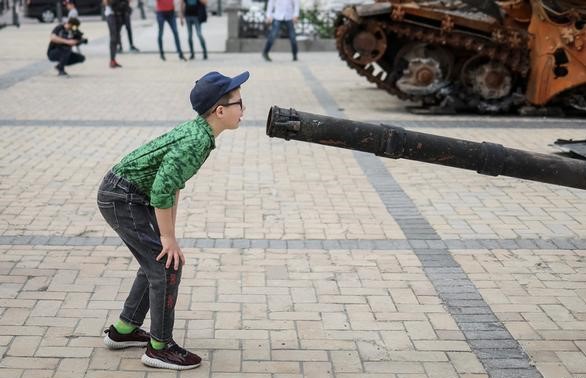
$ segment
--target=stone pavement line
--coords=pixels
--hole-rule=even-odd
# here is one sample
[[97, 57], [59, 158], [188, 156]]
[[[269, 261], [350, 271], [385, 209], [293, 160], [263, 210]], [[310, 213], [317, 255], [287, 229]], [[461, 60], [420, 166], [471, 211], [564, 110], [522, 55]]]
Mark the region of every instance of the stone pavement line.
[[[504, 249], [519, 250], [528, 249], [532, 250], [579, 249], [586, 249], [586, 240], [569, 238], [548, 240], [540, 239], [474, 239], [466, 240], [454, 239], [420, 238], [423, 228], [418, 228], [409, 240], [353, 239], [255, 239], [233, 238], [178, 238], [180, 244], [185, 247], [210, 248], [260, 248], [283, 249], [357, 249], [380, 250], [402, 250], [407, 249], [430, 250], [444, 249], [455, 250], [467, 250]], [[0, 245], [60, 246], [123, 246], [121, 240], [117, 237], [66, 236], [48, 235], [0, 235]]]
[[[446, 248], [430, 249], [413, 248], [413, 251], [421, 262], [424, 272], [438, 293], [442, 301], [464, 335], [471, 348], [483, 365], [490, 377], [514, 378], [537, 378], [542, 376], [530, 361], [520, 345], [496, 317], [490, 307], [479, 293], [474, 284]], [[379, 158], [362, 152], [353, 152], [356, 159], [389, 213], [401, 228], [407, 239], [424, 239], [439, 240], [440, 238], [428, 221], [423, 217], [415, 205], [394, 179]], [[333, 99], [307, 66], [301, 66], [300, 68], [308, 84], [328, 114], [334, 117], [342, 117], [343, 113]]]
[[44, 61], [39, 61], [18, 69], [16, 69], [5, 74], [0, 76], [0, 90], [3, 90], [9, 88], [18, 83], [29, 79], [42, 73], [47, 70], [51, 66], [51, 62], [43, 60]]

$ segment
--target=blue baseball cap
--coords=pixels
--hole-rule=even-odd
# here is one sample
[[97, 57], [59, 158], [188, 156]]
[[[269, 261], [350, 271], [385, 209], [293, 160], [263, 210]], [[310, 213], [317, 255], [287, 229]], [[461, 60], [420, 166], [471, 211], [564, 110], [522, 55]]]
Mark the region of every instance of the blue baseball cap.
[[194, 86], [190, 94], [190, 100], [193, 108], [198, 114], [202, 115], [218, 102], [221, 97], [242, 85], [243, 83], [247, 81], [250, 75], [248, 71], [246, 71], [232, 78], [226, 76], [216, 71], [213, 71], [206, 74], [196, 81]]

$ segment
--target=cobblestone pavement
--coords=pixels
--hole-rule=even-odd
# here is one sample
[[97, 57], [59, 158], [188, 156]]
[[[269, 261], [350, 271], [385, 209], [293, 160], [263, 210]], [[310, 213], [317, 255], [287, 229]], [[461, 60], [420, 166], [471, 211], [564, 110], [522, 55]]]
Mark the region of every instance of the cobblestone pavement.
[[[586, 377], [586, 191], [508, 178], [492, 178], [465, 171], [400, 160], [383, 159], [357, 152], [267, 138], [263, 129], [270, 105], [365, 121], [391, 123], [412, 129], [544, 153], [555, 152], [547, 145], [558, 138], [584, 138], [582, 120], [463, 116], [422, 117], [406, 113], [402, 104], [360, 79], [331, 53], [300, 54], [300, 62], [292, 63], [289, 54], [273, 54], [273, 64], [264, 63], [259, 54], [223, 54], [222, 34], [226, 19], [212, 17], [207, 25], [212, 53], [208, 61], [180, 62], [170, 50], [167, 62], [157, 60], [152, 20], [136, 21], [135, 34], [141, 54], [121, 54], [122, 70], [107, 68], [106, 24], [93, 20], [82, 25], [93, 42], [83, 48], [88, 62], [69, 69], [72, 78], [60, 79], [43, 56], [51, 26], [31, 23], [0, 31], [0, 143], [0, 378], [117, 377], [125, 378], [202, 377], [287, 378], [302, 377], [375, 378]], [[146, 368], [139, 362], [143, 350], [108, 351], [102, 344], [102, 330], [116, 319], [138, 265], [96, 213], [95, 190], [104, 172], [126, 152], [191, 116], [188, 93], [197, 76], [214, 69], [233, 75], [247, 69], [253, 75], [243, 89], [247, 117], [239, 130], [223, 134], [209, 160], [182, 193], [177, 230], [187, 257], [177, 308], [175, 339], [205, 358], [199, 369], [177, 373]], [[172, 47], [168, 29], [165, 46]]]

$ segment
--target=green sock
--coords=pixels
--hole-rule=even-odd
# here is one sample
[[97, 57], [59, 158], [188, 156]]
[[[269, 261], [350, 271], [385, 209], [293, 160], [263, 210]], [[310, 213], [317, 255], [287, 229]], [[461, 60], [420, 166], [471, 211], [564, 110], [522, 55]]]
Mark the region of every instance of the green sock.
[[165, 348], [167, 343], [163, 342], [160, 342], [152, 338], [151, 337], [150, 343], [152, 347], [156, 350], [161, 350]]
[[121, 334], [129, 334], [133, 332], [137, 327], [136, 326], [123, 321], [124, 320], [119, 319], [115, 322], [114, 326], [117, 332]]

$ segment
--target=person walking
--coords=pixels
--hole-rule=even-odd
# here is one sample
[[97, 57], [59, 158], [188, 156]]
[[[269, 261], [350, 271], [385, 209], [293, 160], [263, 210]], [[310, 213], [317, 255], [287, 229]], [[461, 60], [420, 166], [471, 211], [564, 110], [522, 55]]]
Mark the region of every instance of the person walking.
[[189, 59], [193, 60], [195, 57], [193, 45], [193, 28], [195, 28], [203, 53], [203, 58], [205, 61], [208, 57], [206, 43], [202, 33], [202, 24], [207, 21], [207, 0], [182, 0], [181, 5], [181, 25], [183, 25], [185, 18], [188, 34], [188, 42], [190, 50], [190, 55]]
[[120, 36], [120, 32], [123, 22], [124, 24], [123, 18], [124, 10], [128, 5], [128, 0], [103, 0], [103, 4], [105, 9], [105, 14], [109, 31], [110, 43], [109, 42], [110, 56], [110, 61], [109, 66], [114, 69], [123, 67], [116, 61], [116, 55], [118, 43]]
[[267, 7], [267, 23], [271, 24], [271, 29], [261, 56], [267, 61], [272, 61], [269, 54], [274, 42], [280, 31], [282, 23], [286, 26], [293, 56], [293, 61], [297, 61], [297, 55], [298, 49], [296, 39], [296, 34], [294, 24], [298, 21], [300, 8], [300, 0], [269, 0]]
[[[139, 48], [136, 48], [133, 42], [133, 37], [131, 21], [132, 9], [130, 5], [130, 0], [129, 0], [128, 5], [124, 11], [122, 18], [123, 22], [123, 25], [126, 29], [130, 47], [130, 52], [140, 52]], [[123, 50], [121, 36], [118, 42], [118, 51], [120, 54]]]
[[163, 38], [164, 24], [166, 21], [169, 25], [173, 34], [176, 48], [180, 60], [186, 61], [181, 48], [177, 27], [175, 9], [174, 4], [174, 0], [156, 0], [156, 13], [158, 28], [158, 45], [160, 54], [160, 58], [164, 61], [166, 60], [163, 47]]
[[[217, 138], [223, 131], [237, 129], [245, 111], [239, 87], [250, 78], [247, 71], [231, 78], [214, 71], [202, 76], [195, 84], [190, 95], [191, 106], [198, 114], [197, 118], [185, 122], [128, 154], [105, 175], [98, 190], [97, 203], [100, 212], [108, 224], [121, 238], [139, 264], [139, 268], [119, 318], [105, 331], [104, 344], [111, 349], [121, 349], [129, 347], [147, 347], [140, 361], [147, 366], [177, 370], [193, 369], [201, 365], [201, 358], [176, 344], [173, 340], [174, 316], [182, 270], [186, 260], [176, 238], [176, 218], [181, 190], [187, 181], [197, 173], [215, 147]], [[150, 310], [150, 333], [140, 329]]]

